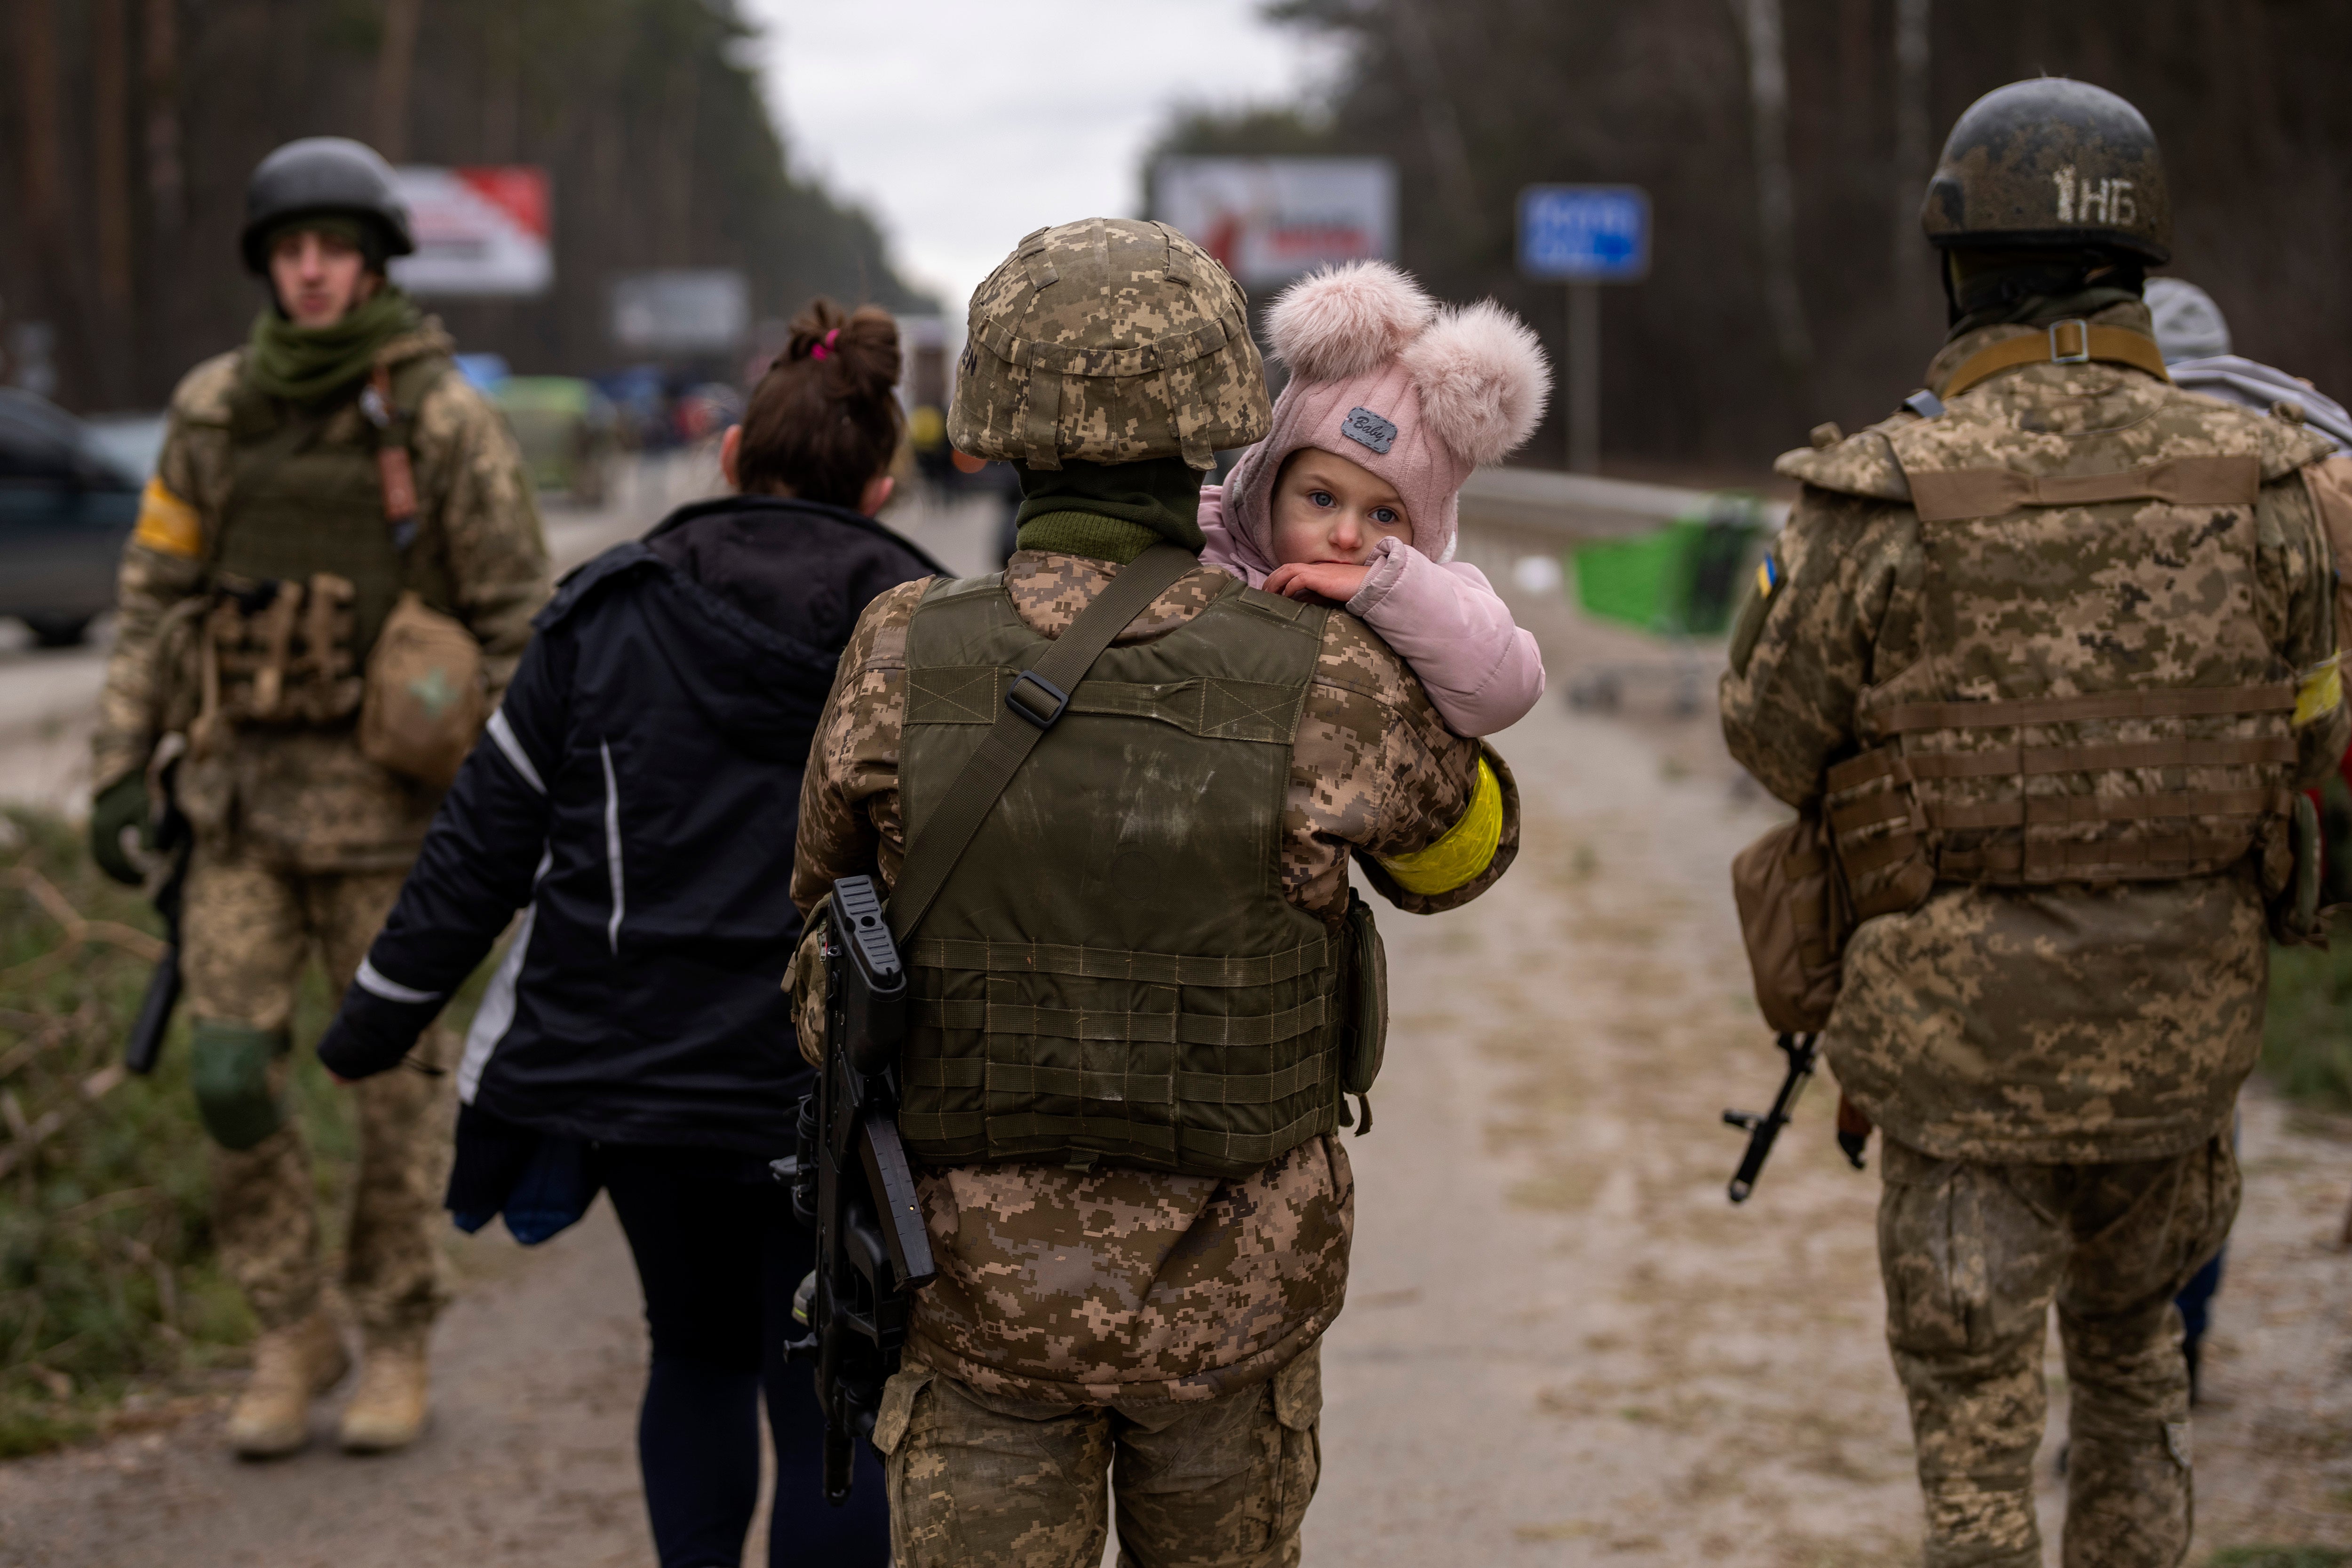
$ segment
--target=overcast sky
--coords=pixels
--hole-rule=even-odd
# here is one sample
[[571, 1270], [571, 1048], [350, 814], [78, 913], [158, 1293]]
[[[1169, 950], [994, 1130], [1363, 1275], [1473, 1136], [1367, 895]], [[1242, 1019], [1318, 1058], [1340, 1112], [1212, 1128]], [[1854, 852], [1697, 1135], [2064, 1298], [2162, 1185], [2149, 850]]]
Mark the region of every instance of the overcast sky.
[[772, 107], [781, 114], [795, 167], [875, 214], [904, 277], [939, 294], [957, 316], [971, 291], [1021, 235], [1047, 224], [1139, 211], [1140, 155], [1177, 105], [1282, 101], [1329, 79], [1334, 63], [1326, 47], [1259, 20], [1260, 0], [742, 0], [742, 11], [767, 29], [759, 52]]

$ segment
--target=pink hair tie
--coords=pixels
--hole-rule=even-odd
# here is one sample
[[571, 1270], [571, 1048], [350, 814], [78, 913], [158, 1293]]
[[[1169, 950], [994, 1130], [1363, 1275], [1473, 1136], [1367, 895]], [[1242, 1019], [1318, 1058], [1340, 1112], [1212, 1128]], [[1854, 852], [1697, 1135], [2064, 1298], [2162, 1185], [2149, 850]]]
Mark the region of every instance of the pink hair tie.
[[835, 343], [839, 335], [839, 329], [833, 329], [826, 333], [822, 342], [813, 347], [811, 357], [820, 361], [828, 357], [829, 351]]

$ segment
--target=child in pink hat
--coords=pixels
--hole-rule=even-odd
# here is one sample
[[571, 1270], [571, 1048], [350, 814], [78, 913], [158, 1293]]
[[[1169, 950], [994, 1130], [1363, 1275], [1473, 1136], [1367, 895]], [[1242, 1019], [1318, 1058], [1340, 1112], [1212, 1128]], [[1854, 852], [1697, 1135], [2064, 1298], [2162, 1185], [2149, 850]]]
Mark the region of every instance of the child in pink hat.
[[1267, 313], [1273, 351], [1293, 372], [1274, 410], [1270, 434], [1242, 455], [1223, 486], [1202, 489], [1202, 560], [1269, 592], [1330, 599], [1364, 621], [1413, 668], [1444, 721], [1466, 738], [1495, 733], [1523, 718], [1545, 691], [1538, 648], [1475, 567], [1454, 561], [1459, 490], [1472, 471], [1520, 445], [1541, 418], [1549, 373], [1533, 332], [1492, 301], [1444, 311], [1407, 275], [1389, 264], [1365, 261], [1318, 273], [1287, 288]]

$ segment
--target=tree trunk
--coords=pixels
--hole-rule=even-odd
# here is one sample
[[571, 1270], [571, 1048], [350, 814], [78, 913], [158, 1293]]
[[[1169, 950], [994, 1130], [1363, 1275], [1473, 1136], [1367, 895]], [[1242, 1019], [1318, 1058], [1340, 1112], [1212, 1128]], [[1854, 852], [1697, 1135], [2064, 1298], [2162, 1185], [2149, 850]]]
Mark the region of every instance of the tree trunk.
[[182, 159], [182, 129], [178, 100], [178, 35], [177, 0], [144, 0], [142, 31], [142, 67], [146, 182], [154, 232], [159, 238], [176, 235], [184, 218], [184, 175]]
[[1446, 87], [1436, 56], [1434, 39], [1422, 0], [1391, 0], [1391, 11], [1404, 66], [1418, 101], [1419, 114], [1444, 204], [1454, 226], [1457, 250], [1468, 248], [1482, 227], [1474, 171], [1455, 104]]
[[1780, 0], [1731, 0], [1748, 47], [1751, 123], [1765, 300], [1780, 359], [1791, 382], [1801, 384], [1811, 363], [1811, 349], [1796, 269], [1793, 188], [1788, 145], [1788, 97]]
[[92, 49], [91, 138], [99, 289], [101, 301], [110, 313], [128, 309], [132, 295], [132, 201], [130, 180], [129, 119], [129, 57], [126, 0], [89, 0]]
[[410, 88], [423, 0], [385, 0], [383, 42], [377, 63], [373, 110], [374, 148], [389, 162], [398, 163], [406, 160]]
[[1931, 0], [1895, 0], [1894, 79], [1895, 140], [1892, 228], [1889, 257], [1891, 287], [1895, 298], [1906, 307], [1921, 294], [1927, 262], [1919, 225], [1919, 212], [1925, 183], [1931, 172], [1929, 84]]

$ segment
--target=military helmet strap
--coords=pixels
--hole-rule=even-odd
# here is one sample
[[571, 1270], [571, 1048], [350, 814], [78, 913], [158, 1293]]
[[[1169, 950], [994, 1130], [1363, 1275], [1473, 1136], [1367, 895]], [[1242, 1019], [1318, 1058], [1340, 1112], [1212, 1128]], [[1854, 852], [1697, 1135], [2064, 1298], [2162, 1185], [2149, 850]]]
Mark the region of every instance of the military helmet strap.
[[889, 901], [888, 914], [893, 936], [905, 949], [977, 831], [1024, 762], [1067, 706], [1070, 693], [1124, 629], [1160, 595], [1201, 564], [1190, 551], [1158, 542], [1124, 568], [1007, 692], [991, 731], [910, 842]]

